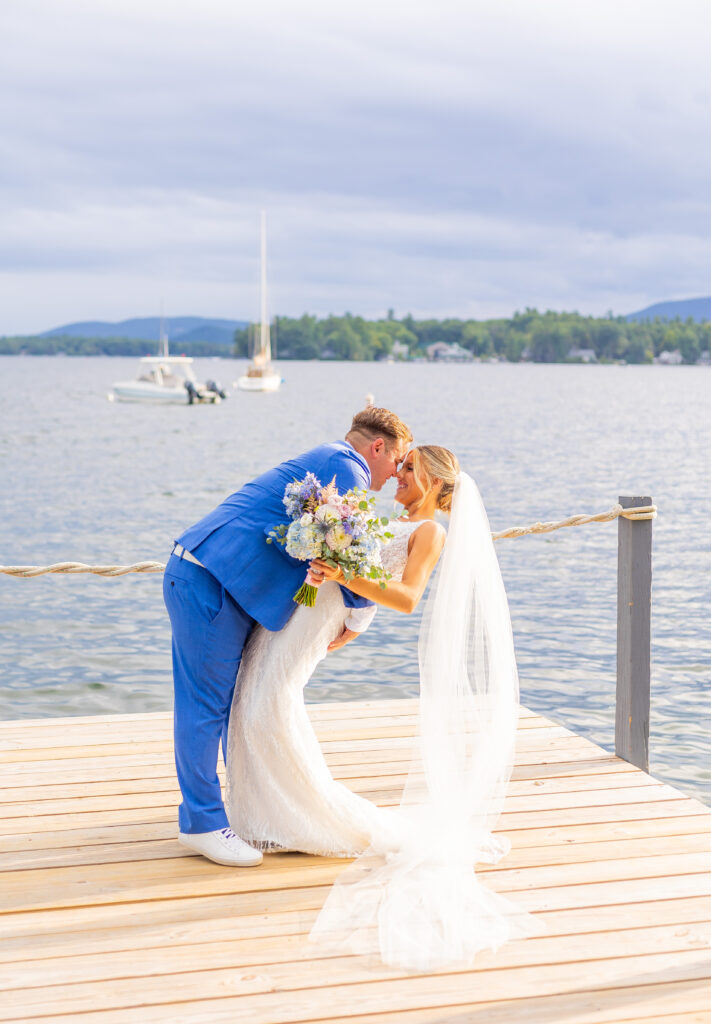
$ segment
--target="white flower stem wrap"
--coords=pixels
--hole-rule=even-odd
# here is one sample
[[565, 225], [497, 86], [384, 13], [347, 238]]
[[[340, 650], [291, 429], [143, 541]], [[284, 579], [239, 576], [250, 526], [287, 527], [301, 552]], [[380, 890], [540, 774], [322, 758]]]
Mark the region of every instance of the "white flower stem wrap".
[[498, 948], [507, 939], [541, 933], [542, 929], [536, 919], [487, 887], [474, 872], [477, 860], [493, 863], [510, 850], [509, 840], [491, 835], [500, 814], [513, 766], [518, 714], [518, 679], [508, 603], [484, 507], [473, 478], [460, 472], [455, 485], [448, 535], [425, 607], [419, 641], [420, 687], [418, 734], [400, 807], [389, 819], [383, 835], [371, 837], [371, 846], [339, 876], [311, 933], [312, 940], [329, 948], [373, 955], [389, 966], [417, 971], [430, 971], [453, 965], [470, 965], [478, 950]]

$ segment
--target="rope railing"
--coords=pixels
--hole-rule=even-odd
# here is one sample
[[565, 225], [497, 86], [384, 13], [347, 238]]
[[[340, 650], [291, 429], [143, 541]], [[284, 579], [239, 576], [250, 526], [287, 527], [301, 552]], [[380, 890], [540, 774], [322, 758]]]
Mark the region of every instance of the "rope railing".
[[[523, 527], [514, 527], [492, 534], [492, 540], [513, 539], [527, 535], [548, 533], [564, 528], [613, 521], [621, 517], [633, 521], [656, 519], [657, 510], [655, 505], [624, 508], [618, 503], [606, 512], [591, 514], [577, 514], [562, 520], [543, 523], [539, 522]], [[144, 561], [126, 565], [90, 565], [79, 562], [63, 562], [45, 566], [8, 566], [0, 565], [0, 574], [21, 578], [31, 578], [47, 574], [90, 574], [108, 578], [118, 577], [131, 573], [145, 574], [163, 572], [165, 568], [165, 563], [154, 561]]]
[[46, 574], [91, 574], [106, 577], [117, 577], [132, 573], [154, 573], [163, 572], [165, 568], [165, 563], [154, 561], [145, 561], [126, 565], [90, 565], [79, 562], [65, 562], [57, 563], [47, 566], [0, 566], [0, 573], [20, 578], [30, 578]]
[[514, 527], [491, 535], [494, 540], [516, 538], [530, 534], [539, 534], [552, 532], [563, 528], [584, 525], [595, 522], [608, 522], [613, 521], [621, 517], [630, 520], [648, 520], [656, 518], [657, 510], [655, 505], [641, 506], [625, 509], [618, 503], [608, 511], [594, 514], [576, 514], [563, 520], [543, 523], [539, 522], [525, 527]]

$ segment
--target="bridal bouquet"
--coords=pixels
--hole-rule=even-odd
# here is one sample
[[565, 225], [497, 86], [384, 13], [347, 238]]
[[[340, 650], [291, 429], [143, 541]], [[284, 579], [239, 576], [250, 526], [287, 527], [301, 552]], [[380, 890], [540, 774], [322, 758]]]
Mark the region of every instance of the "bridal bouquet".
[[[291, 520], [289, 525], [280, 525], [270, 532], [267, 543], [274, 541], [285, 547], [289, 554], [300, 560], [322, 559], [334, 568], [340, 567], [346, 580], [359, 576], [382, 581], [391, 577], [383, 568], [381, 558], [381, 546], [392, 538], [393, 534], [386, 530], [389, 519], [375, 515], [375, 498], [368, 498], [365, 490], [353, 489], [340, 496], [333, 479], [325, 488], [313, 473], [307, 473], [304, 479], [287, 485], [283, 500], [287, 513]], [[293, 598], [297, 603], [314, 607], [319, 583], [307, 573], [306, 581]]]

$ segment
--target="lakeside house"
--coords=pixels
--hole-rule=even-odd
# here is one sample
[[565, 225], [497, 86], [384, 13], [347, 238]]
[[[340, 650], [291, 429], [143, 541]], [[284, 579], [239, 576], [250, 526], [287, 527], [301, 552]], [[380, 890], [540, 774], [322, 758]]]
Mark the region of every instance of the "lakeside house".
[[393, 343], [391, 350], [391, 355], [397, 360], [407, 360], [409, 357], [409, 345], [396, 339]]
[[653, 359], [653, 364], [664, 365], [681, 365], [683, 362], [683, 358], [682, 353], [678, 350], [671, 351], [663, 351]]
[[468, 350], [464, 348], [456, 342], [451, 344], [443, 342], [436, 342], [426, 347], [427, 357], [429, 361], [449, 362], [469, 362], [473, 361], [473, 354]]
[[588, 348], [584, 348], [572, 347], [568, 352], [566, 360], [589, 364], [598, 362], [594, 349]]

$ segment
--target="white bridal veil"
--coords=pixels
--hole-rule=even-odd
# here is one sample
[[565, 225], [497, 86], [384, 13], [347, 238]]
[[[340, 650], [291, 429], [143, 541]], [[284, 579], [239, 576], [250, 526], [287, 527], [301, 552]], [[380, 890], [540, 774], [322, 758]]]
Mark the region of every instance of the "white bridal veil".
[[518, 680], [508, 604], [484, 506], [473, 478], [460, 472], [455, 485], [448, 535], [424, 611], [419, 643], [420, 693], [417, 738], [399, 810], [391, 815], [392, 831], [372, 839], [371, 846], [339, 875], [311, 932], [312, 940], [332, 950], [373, 954], [389, 966], [424, 972], [451, 965], [468, 965], [480, 949], [495, 949], [510, 938], [536, 934], [543, 930], [537, 920], [483, 883], [474, 871], [475, 862], [495, 862], [509, 850], [510, 842], [491, 833], [500, 814], [513, 765], [518, 713]]

